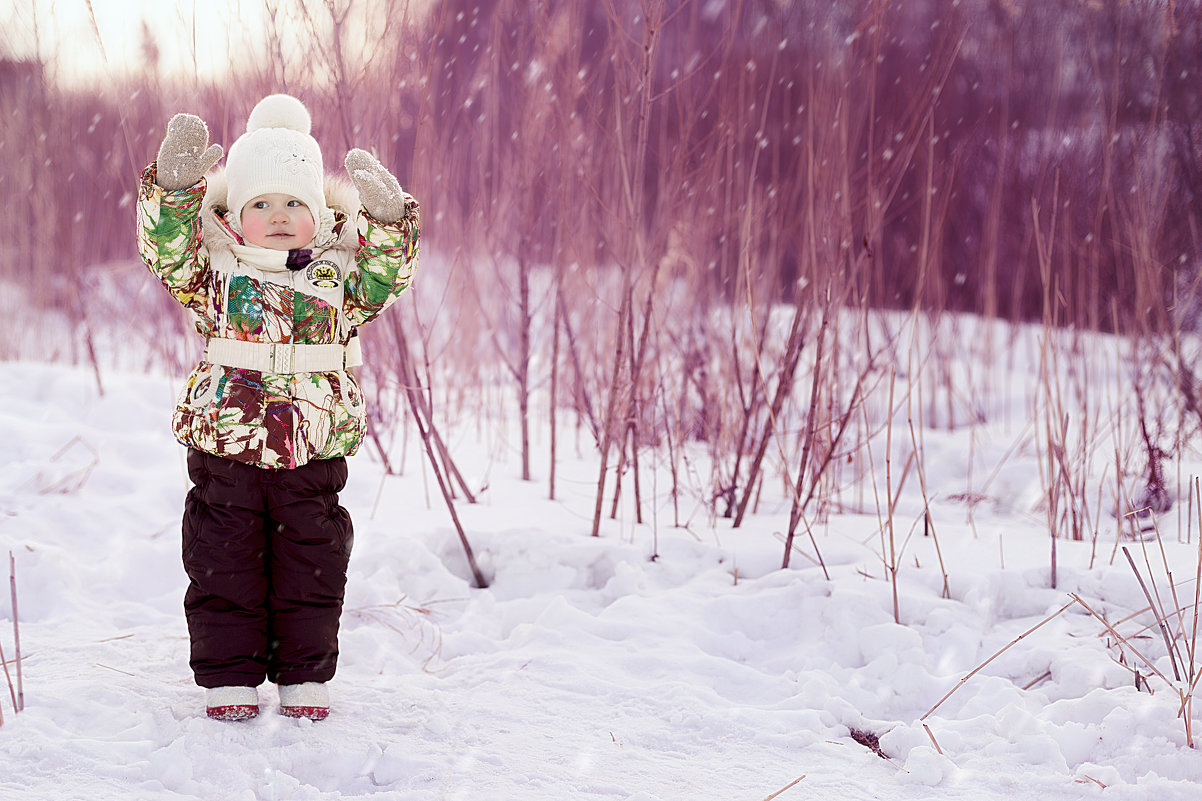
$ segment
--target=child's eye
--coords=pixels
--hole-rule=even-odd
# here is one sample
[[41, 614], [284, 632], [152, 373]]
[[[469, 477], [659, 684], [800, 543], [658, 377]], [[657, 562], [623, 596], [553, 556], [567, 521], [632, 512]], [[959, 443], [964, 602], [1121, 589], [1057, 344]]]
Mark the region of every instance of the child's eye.
[[264, 209], [268, 206], [266, 201], [258, 201], [254, 203], [253, 208], [258, 209]]
[[304, 207], [304, 203], [302, 201], [295, 199], [288, 201], [288, 207]]

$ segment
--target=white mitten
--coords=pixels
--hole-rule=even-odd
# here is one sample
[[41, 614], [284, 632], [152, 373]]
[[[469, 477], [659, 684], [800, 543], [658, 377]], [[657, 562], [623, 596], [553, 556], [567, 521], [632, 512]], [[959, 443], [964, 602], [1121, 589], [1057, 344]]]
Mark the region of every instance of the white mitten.
[[406, 216], [408, 209], [408, 197], [395, 177], [372, 155], [362, 149], [356, 148], [349, 151], [345, 159], [345, 167], [360, 196], [362, 205], [372, 217], [383, 223], [392, 223], [400, 220]]

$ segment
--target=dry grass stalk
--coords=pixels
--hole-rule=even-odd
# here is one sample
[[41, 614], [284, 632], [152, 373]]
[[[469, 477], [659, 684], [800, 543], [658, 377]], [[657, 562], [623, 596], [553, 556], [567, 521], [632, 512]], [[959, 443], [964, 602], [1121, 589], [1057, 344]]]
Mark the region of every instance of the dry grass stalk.
[[1038, 410], [1043, 409], [1044, 458], [1038, 461], [1044, 486], [1045, 504], [1050, 541], [1050, 585], [1054, 590], [1058, 585], [1057, 540], [1059, 536], [1061, 499], [1067, 489], [1062, 468], [1065, 463], [1068, 415], [1064, 412], [1058, 377], [1060, 350], [1052, 345], [1061, 322], [1058, 311], [1060, 306], [1059, 277], [1055, 274], [1052, 264], [1056, 225], [1059, 219], [1056, 213], [1057, 204], [1053, 200], [1050, 230], [1045, 234], [1040, 223], [1040, 211], [1037, 198], [1031, 197], [1031, 211], [1043, 291], [1043, 333], [1040, 353], [1039, 376], [1042, 388], [1043, 402], [1037, 405], [1035, 419], [1039, 418]]
[[[1202, 676], [1197, 673], [1187, 676], [1185, 683], [1170, 680], [1156, 667], [1155, 663], [1134, 646], [1129, 638], [1122, 635], [1114, 627], [1077, 595], [1069, 593], [1071, 597], [1104, 626], [1107, 632], [1115, 638], [1117, 644], [1128, 651], [1167, 686], [1174, 690], [1179, 700], [1177, 715], [1182, 718], [1187, 747], [1195, 748], [1193, 733], [1192, 706], [1193, 697]], [[1137, 670], [1136, 675], [1136, 683], [1138, 688], [1141, 677]]]
[[[470, 502], [474, 500], [454, 465], [433, 424], [430, 401], [422, 392], [407, 346], [401, 336], [397, 350], [398, 364], [402, 371], [403, 390], [407, 399], [427, 455], [429, 465], [433, 471], [464, 551], [468, 564], [478, 588], [488, 587], [488, 583], [477, 565], [472, 548], [455, 509], [453, 489], [444, 475], [444, 467], [458, 478]], [[440, 448], [444, 461], [440, 462], [436, 448]]]
[[[773, 537], [786, 546], [788, 550], [801, 556], [807, 559], [815, 565], [821, 567], [827, 580], [830, 581], [830, 574], [820, 556], [817, 552], [815, 556], [811, 556], [802, 550], [793, 542], [788, 540], [786, 536], [780, 532], [773, 532]], [[812, 540], [813, 536], [811, 531], [810, 535]]]
[[763, 801], [772, 801], [780, 796], [788, 790], [795, 786], [807, 777], [804, 773], [803, 775], [794, 780], [783, 787], [779, 790], [768, 795]]
[[[818, 413], [818, 382], [821, 372], [818, 367], [820, 359], [816, 356], [810, 406], [802, 452], [795, 483], [789, 487], [792, 495], [788, 536], [782, 567], [789, 567], [789, 548], [799, 523], [804, 522], [807, 533], [816, 551], [817, 547], [809, 522], [805, 518], [805, 511], [818, 492], [831, 467], [835, 462], [845, 435], [858, 407], [863, 407], [866, 380], [875, 369], [878, 352], [869, 354], [864, 367], [860, 370], [849, 400], [845, 408], [836, 407], [833, 398], [827, 413], [838, 418], [838, 426], [832, 438], [828, 433], [822, 437], [822, 453], [817, 455], [818, 427], [815, 419]], [[803, 497], [802, 492], [808, 470], [809, 486]], [[832, 375], [828, 380], [833, 384], [837, 384], [837, 378]], [[783, 450], [780, 457], [785, 461]]]
[[888, 414], [885, 453], [887, 512], [884, 528], [887, 532], [888, 542], [888, 560], [886, 564], [891, 581], [894, 622], [900, 625], [900, 613], [897, 575], [899, 568], [898, 554], [896, 549], [894, 523], [895, 500], [892, 491], [892, 442], [894, 397], [896, 370], [890, 372], [890, 380], [887, 413]]
[[[24, 708], [22, 657], [20, 641], [19, 620], [17, 597], [17, 584], [15, 572], [15, 558], [10, 550], [10, 580], [11, 602], [13, 617], [14, 657], [16, 665], [16, 688], [13, 700], [15, 712], [21, 712]], [[14, 689], [10, 678], [9, 682], [10, 692]], [[6, 677], [8, 673], [6, 662], [5, 667]], [[0, 654], [0, 661], [4, 660]]]
[[[800, 303], [795, 308], [785, 353], [782, 359], [781, 368], [772, 402], [750, 465], [742, 499], [739, 504], [732, 526], [737, 528], [741, 525], [752, 498], [765, 454], [778, 429], [777, 420], [787, 397], [791, 394], [795, 372], [804, 344], [804, 321], [809, 317]], [[820, 381], [819, 364], [823, 355], [824, 336], [829, 323], [825, 312], [818, 333], [808, 426], [814, 427], [817, 394]], [[761, 383], [766, 388], [766, 379], [761, 378]], [[757, 367], [757, 374], [763, 374]]]
[[425, 423], [418, 413], [417, 402], [414, 398], [415, 391], [407, 393], [413, 408], [416, 423], [422, 440], [425, 446], [429, 464], [433, 471], [464, 551], [477, 588], [486, 588], [488, 584], [476, 562], [472, 548], [455, 509], [453, 494], [444, 476], [435, 453], [430, 432]]
[[[1158, 677], [1179, 696], [1178, 716], [1182, 718], [1188, 745], [1193, 746], [1193, 699], [1202, 678], [1202, 668], [1197, 659], [1196, 650], [1200, 607], [1202, 602], [1199, 584], [1202, 579], [1202, 542], [1200, 542], [1195, 567], [1193, 602], [1183, 604], [1178, 595], [1178, 584], [1173, 579], [1155, 515], [1151, 514], [1152, 524], [1160, 548], [1162, 565], [1169, 585], [1173, 608], [1167, 610], [1158, 587], [1145, 542], [1141, 539], [1148, 579], [1139, 571], [1128, 548], [1124, 546], [1123, 551], [1148, 602], [1148, 606], [1112, 624], [1103, 620], [1105, 633], [1115, 638], [1121, 649], [1129, 652], [1147, 667], [1151, 675]], [[1169, 679], [1130, 642], [1150, 629], [1152, 625], [1144, 626], [1133, 634], [1125, 636], [1119, 634], [1118, 627], [1150, 611], [1154, 618], [1173, 669], [1173, 681]], [[1130, 668], [1135, 674], [1137, 686], [1148, 681], [1137, 668]], [[1178, 640], [1184, 641], [1185, 654], [1181, 653]], [[1186, 615], [1192, 608], [1192, 620], [1187, 621]], [[1176, 620], [1175, 626], [1170, 627], [1170, 620]], [[1100, 621], [1100, 616], [1089, 610]]]
[[924, 730], [928, 736], [936, 750], [941, 756], [944, 753], [928, 724], [922, 723]]
[[949, 578], [943, 558], [936, 527], [931, 514], [922, 456], [911, 416], [908, 421], [914, 453], [919, 454], [915, 460], [920, 489], [924, 503], [924, 531], [932, 537], [934, 543], [943, 581], [941, 596], [946, 599], [950, 597], [950, 591]]
[[[1195, 591], [1193, 605], [1193, 613], [1191, 633], [1188, 646], [1189, 664], [1189, 671], [1191, 676], [1202, 676], [1202, 667], [1197, 658], [1197, 641], [1199, 626], [1199, 610], [1202, 605], [1202, 492], [1199, 492], [1198, 518], [1200, 535], [1198, 541], [1198, 553], [1196, 562]], [[1199, 480], [1195, 477], [1195, 488], [1198, 488]], [[1192, 702], [1188, 711], [1192, 712]]]
[[1063, 613], [1079, 600], [1074, 596], [1075, 600], [1066, 604], [1058, 610], [1016, 637], [1003, 647], [959, 680], [956, 685], [919, 719], [924, 721], [932, 714], [971, 678], [1000, 656], [1022, 640]]
[[[17, 698], [15, 689], [10, 672], [8, 667], [8, 663], [4, 656], [2, 644], [0, 646], [0, 664], [3, 668], [14, 712], [17, 710]], [[0, 705], [0, 725], [2, 725], [3, 717], [2, 705]]]
[[605, 487], [607, 481], [608, 463], [616, 421], [616, 413], [620, 402], [619, 396], [623, 389], [620, 383], [626, 339], [623, 334], [627, 317], [631, 312], [629, 294], [623, 293], [615, 337], [616, 344], [606, 409], [601, 429], [600, 462], [591, 536], [599, 537], [604, 499]]
[[417, 637], [410, 650], [410, 654], [415, 654], [420, 650], [426, 649], [430, 652], [422, 660], [423, 670], [429, 671], [431, 662], [440, 657], [443, 643], [441, 628], [432, 621], [434, 612], [429, 606], [410, 603], [405, 596], [391, 604], [380, 604], [346, 610], [349, 614], [380, 625], [408, 639], [417, 630]]
[[87, 450], [91, 458], [89, 462], [78, 469], [60, 477], [50, 476], [40, 473], [35, 476], [38, 494], [72, 494], [80, 490], [87, 481], [91, 473], [100, 464], [100, 458], [96, 449], [80, 436], [75, 436], [49, 459], [51, 463], [57, 463], [61, 460], [77, 445]]
[[[557, 261], [554, 271], [554, 308], [552, 314], [552, 346], [549, 369], [550, 379], [548, 414], [549, 441], [548, 493], [548, 500], [556, 500], [557, 461], [558, 457], [558, 438], [557, 411], [558, 407], [560, 346], [562, 319], [562, 265]], [[556, 251], [560, 249], [557, 242]]]
[[1176, 652], [1173, 640], [1170, 636], [1165, 620], [1161, 613], [1159, 604], [1154, 600], [1127, 547], [1123, 546], [1122, 550], [1137, 580], [1149, 603], [1150, 608], [1154, 615], [1172, 665], [1174, 677], [1177, 681], [1181, 681], [1181, 672], [1178, 666]]
[[[615, 443], [622, 449], [634, 420], [634, 410], [642, 405], [640, 379], [661, 263], [659, 244], [651, 241], [651, 228], [646, 224], [647, 172], [655, 155], [651, 136], [652, 111], [672, 91], [658, 92], [654, 79], [659, 46], [667, 24], [678, 12], [667, 12], [663, 0], [643, 0], [637, 20], [641, 30], [637, 38], [625, 30], [624, 15], [608, 0], [602, 6], [612, 38], [621, 44], [613, 61], [615, 78], [627, 97], [612, 104], [614, 132], [621, 141], [616, 154], [620, 186], [606, 211], [625, 229], [615, 255], [622, 272], [622, 300], [614, 336], [617, 342], [601, 441], [601, 461], [593, 519], [593, 536], [599, 535], [610, 448]], [[634, 269], [650, 269], [638, 345], [634, 346], [635, 289], [639, 281]], [[634, 118], [627, 120], [624, 105], [634, 96]], [[623, 351], [627, 348], [629, 363], [624, 378]], [[625, 411], [619, 430], [619, 408]]]
[[1164, 681], [1166, 685], [1173, 686], [1173, 682], [1163, 675], [1152, 660], [1147, 657], [1131, 644], [1130, 638], [1120, 634], [1114, 626], [1098, 613], [1085, 601], [1074, 593], [1070, 593], [1070, 597], [1103, 625], [1107, 633], [1114, 637], [1117, 643], [1130, 652], [1150, 669], [1152, 673]]
[[409, 403], [415, 422], [420, 422], [419, 433], [424, 431], [423, 438], [432, 462], [448, 476], [448, 490], [454, 499], [456, 486], [470, 504], [477, 503], [474, 494], [463, 477], [434, 421], [433, 398], [433, 383], [429, 380], [430, 368], [428, 360], [426, 366], [427, 381], [423, 385], [413, 358], [408, 348], [407, 341], [399, 315], [391, 317], [391, 330], [395, 339], [390, 368], [396, 371], [399, 384]]
[[[1118, 628], [1141, 617], [1153, 611], [1152, 606], [1145, 606], [1111, 623]], [[1138, 629], [1130, 633], [1129, 638], [1137, 639], [1143, 636], [1150, 636], [1153, 629], [1158, 627], [1156, 620], [1156, 615], [1153, 615], [1153, 622], [1141, 625]], [[1175, 617], [1180, 621], [1184, 622], [1184, 616], [1193, 608], [1191, 604], [1172, 610], [1163, 610], [1160, 614], [1164, 616], [1166, 621], [1171, 617]], [[1108, 636], [1108, 632], [1102, 631], [1095, 635], [1100, 638]]]
[[1029, 690], [1036, 685], [1052, 676], [1051, 670], [1049, 670], [1037, 676], [1021, 687], [1024, 691]]
[[[1161, 558], [1161, 564], [1171, 597], [1173, 606], [1176, 611], [1178, 623], [1176, 636], [1184, 636], [1186, 632], [1185, 623], [1181, 616], [1182, 605], [1177, 593], [1177, 584], [1174, 580], [1160, 531], [1156, 514], [1152, 511], [1151, 518]], [[1140, 543], [1144, 559], [1156, 598], [1162, 610], [1164, 606], [1147, 551], [1146, 540], [1141, 538]], [[1163, 619], [1169, 619], [1166, 614]]]

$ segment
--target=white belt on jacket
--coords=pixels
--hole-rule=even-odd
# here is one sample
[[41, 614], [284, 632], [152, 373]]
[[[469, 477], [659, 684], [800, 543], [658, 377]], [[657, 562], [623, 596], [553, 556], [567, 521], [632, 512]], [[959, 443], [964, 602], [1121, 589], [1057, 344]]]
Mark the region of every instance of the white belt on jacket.
[[362, 364], [358, 336], [353, 336], [347, 346], [339, 344], [282, 344], [244, 341], [225, 338], [212, 338], [207, 341], [204, 359], [211, 363], [229, 367], [254, 370], [270, 374], [286, 374], [310, 372], [339, 371]]

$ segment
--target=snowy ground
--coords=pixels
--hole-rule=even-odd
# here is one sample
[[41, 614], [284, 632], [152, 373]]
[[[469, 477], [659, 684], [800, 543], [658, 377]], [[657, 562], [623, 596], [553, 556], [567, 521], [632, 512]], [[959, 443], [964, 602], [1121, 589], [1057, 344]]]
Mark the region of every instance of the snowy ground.
[[[178, 378], [106, 371], [102, 398], [90, 370], [12, 362], [0, 364], [0, 553], [16, 561], [25, 710], [16, 715], [1, 678], [0, 795], [5, 801], [171, 799], [456, 799], [512, 801], [760, 801], [778, 799], [1194, 799], [1202, 792], [1202, 754], [1187, 747], [1174, 690], [1156, 678], [1141, 692], [1100, 622], [1075, 604], [970, 678], [931, 716], [920, 720], [966, 673], [1078, 595], [1113, 622], [1148, 606], [1111, 533], [1096, 544], [1059, 542], [1059, 583], [1051, 589], [1045, 519], [1026, 502], [1039, 487], [1033, 454], [1017, 452], [969, 526], [966, 505], [950, 500], [963, 480], [965, 452], [1006, 451], [1019, 431], [1011, 420], [973, 432], [928, 435], [928, 484], [947, 487], [935, 512], [951, 594], [945, 600], [932, 538], [910, 537], [899, 576], [902, 626], [893, 622], [891, 587], [882, 570], [877, 516], [838, 515], [814, 533], [832, 578], [801, 554], [779, 571], [785, 517], [761, 512], [739, 530], [697, 519], [690, 530], [673, 529], [662, 507], [657, 532], [624, 514], [595, 539], [588, 536], [595, 466], [588, 462], [562, 465], [561, 501], [547, 502], [545, 480], [523, 485], [512, 462], [490, 464], [499, 448], [461, 435], [455, 449], [478, 483], [489, 483], [478, 505], [457, 507], [492, 586], [473, 590], [450, 519], [411, 449], [405, 476], [387, 478], [367, 450], [354, 458], [344, 502], [355, 518], [356, 538], [332, 717], [318, 724], [266, 714], [246, 724], [209, 721], [188, 671], [177, 523], [186, 486], [182, 451], [167, 434]], [[1166, 558], [1192, 611], [1197, 545], [1182, 544], [1175, 512], [1160, 522]], [[1150, 629], [1134, 641], [1171, 678], [1163, 643]], [[13, 659], [12, 611], [0, 594], [0, 647]], [[1160, 592], [1167, 592], [1159, 546], [1148, 549]], [[886, 760], [852, 738], [852, 731], [876, 735]], [[1147, 612], [1121, 626], [1127, 636], [1154, 622]], [[1141, 544], [1127, 543], [1144, 569]]]

